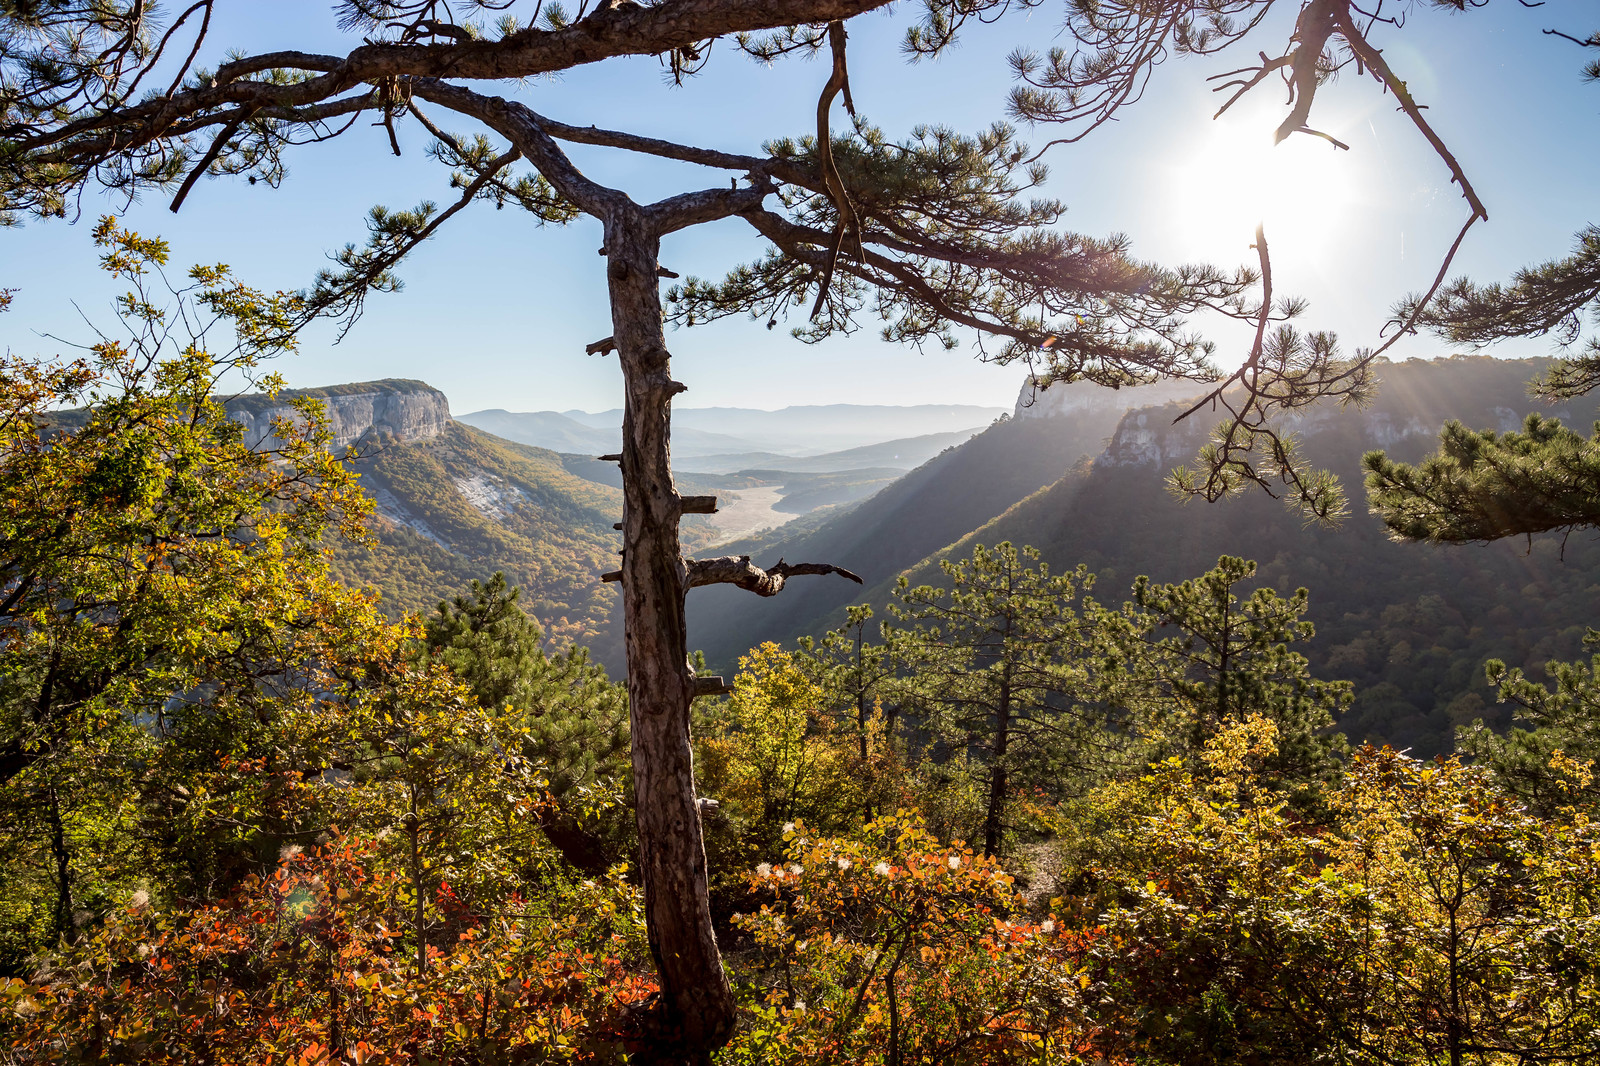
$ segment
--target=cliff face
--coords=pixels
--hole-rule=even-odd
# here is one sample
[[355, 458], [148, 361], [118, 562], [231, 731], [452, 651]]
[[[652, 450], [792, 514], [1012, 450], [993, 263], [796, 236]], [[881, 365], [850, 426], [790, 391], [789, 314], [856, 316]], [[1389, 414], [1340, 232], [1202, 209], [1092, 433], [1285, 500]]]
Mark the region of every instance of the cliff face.
[[304, 396], [322, 401], [328, 416], [336, 447], [347, 447], [369, 434], [409, 443], [436, 438], [451, 421], [448, 402], [444, 394], [417, 380], [389, 379], [320, 389], [285, 390], [272, 399], [260, 394], [241, 396], [227, 402], [228, 417], [244, 425], [249, 447], [262, 447], [271, 436], [274, 418], [300, 420], [300, 415], [288, 402]]
[[[1593, 413], [1593, 402], [1567, 401], [1555, 405], [1527, 399], [1526, 383], [1550, 364], [1549, 359], [1511, 360], [1459, 356], [1449, 359], [1379, 364], [1379, 398], [1368, 408], [1343, 408], [1327, 402], [1287, 413], [1274, 421], [1279, 431], [1310, 441], [1324, 441], [1323, 448], [1358, 458], [1365, 449], [1398, 450], [1396, 457], [1411, 461], [1435, 448], [1442, 423], [1457, 418], [1473, 428], [1506, 432], [1519, 429], [1527, 412], [1536, 410], [1582, 430]], [[1125, 413], [1104, 452], [1095, 460], [1099, 466], [1172, 468], [1192, 461], [1218, 418], [1206, 409], [1179, 423], [1173, 420], [1186, 409], [1183, 404], [1168, 403]]]

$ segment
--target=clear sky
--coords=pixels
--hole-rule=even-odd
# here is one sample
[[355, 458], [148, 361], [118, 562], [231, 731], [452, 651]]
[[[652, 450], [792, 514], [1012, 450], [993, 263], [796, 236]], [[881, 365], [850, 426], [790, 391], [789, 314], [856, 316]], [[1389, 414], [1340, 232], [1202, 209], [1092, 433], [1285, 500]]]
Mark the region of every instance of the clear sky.
[[[1286, 3], [1257, 34], [1214, 59], [1167, 61], [1143, 101], [1082, 142], [1052, 149], [1049, 192], [1070, 204], [1066, 225], [1089, 234], [1129, 233], [1136, 256], [1166, 262], [1254, 263], [1249, 246], [1255, 219], [1265, 216], [1278, 291], [1310, 299], [1303, 326], [1337, 330], [1346, 349], [1371, 344], [1396, 297], [1425, 287], [1467, 211], [1442, 165], [1374, 82], [1349, 72], [1319, 93], [1313, 124], [1351, 145], [1347, 153], [1305, 136], [1271, 149], [1271, 132], [1283, 114], [1282, 87], [1267, 84], [1218, 122], [1204, 78], [1282, 49], [1296, 5]], [[481, 204], [459, 216], [403, 266], [404, 293], [370, 300], [368, 314], [341, 345], [322, 329], [276, 366], [295, 387], [398, 376], [424, 379], [445, 391], [457, 413], [495, 407], [517, 410], [607, 409], [621, 405], [615, 358], [584, 356], [583, 345], [610, 332], [597, 222], [540, 230], [527, 216]], [[1593, 0], [1553, 0], [1537, 8], [1496, 0], [1484, 8], [1453, 15], [1406, 3], [1406, 26], [1372, 34], [1463, 164], [1491, 213], [1469, 238], [1457, 267], [1481, 279], [1502, 278], [1519, 265], [1565, 253], [1579, 227], [1600, 220], [1599, 87], [1581, 81], [1585, 50], [1540, 31], [1553, 27], [1584, 37], [1600, 23]], [[227, 178], [201, 181], [178, 216], [153, 196], [123, 212], [131, 227], [170, 239], [177, 264], [225, 261], [260, 288], [303, 288], [332, 249], [364, 238], [363, 215], [374, 203], [396, 208], [452, 200], [444, 169], [425, 157], [426, 134], [402, 126], [403, 157], [391, 156], [383, 131], [361, 125], [342, 138], [292, 153], [287, 182], [277, 191]], [[766, 407], [823, 403], [1013, 403], [1022, 371], [978, 364], [971, 349], [919, 352], [883, 343], [871, 328], [812, 348], [751, 321], [730, 321], [669, 334], [677, 378], [691, 387], [678, 405]], [[614, 61], [504, 90], [559, 121], [603, 125], [737, 151], [757, 152], [764, 139], [807, 132], [826, 67], [794, 59], [764, 68], [722, 43], [714, 47], [706, 73], [677, 89], [654, 59]], [[1060, 0], [968, 30], [957, 49], [939, 61], [908, 65], [897, 49], [912, 5], [850, 23], [853, 98], [864, 115], [894, 135], [925, 122], [972, 132], [1004, 116], [1008, 52], [1019, 46], [1044, 49], [1059, 41]], [[89, 231], [96, 216], [124, 204], [91, 194], [77, 224], [35, 221], [0, 234], [0, 286], [19, 288], [13, 311], [0, 320], [0, 342], [20, 355], [61, 351], [44, 331], [78, 341], [89, 336], [77, 308], [95, 322], [109, 322], [112, 288], [98, 276]], [[223, 0], [212, 51], [348, 51], [327, 0]], [[726, 174], [592, 149], [572, 150], [583, 169], [643, 200], [722, 183]], [[681, 273], [716, 277], [762, 248], [744, 222], [728, 221], [669, 236], [662, 262]], [[1238, 364], [1248, 340], [1235, 326], [1200, 322], [1222, 345], [1218, 362]], [[1401, 343], [1393, 357], [1440, 355], [1440, 343], [1426, 337]], [[1545, 353], [1548, 343], [1503, 345], [1506, 356]], [[1035, 145], [1051, 138], [1045, 128], [1021, 131]]]

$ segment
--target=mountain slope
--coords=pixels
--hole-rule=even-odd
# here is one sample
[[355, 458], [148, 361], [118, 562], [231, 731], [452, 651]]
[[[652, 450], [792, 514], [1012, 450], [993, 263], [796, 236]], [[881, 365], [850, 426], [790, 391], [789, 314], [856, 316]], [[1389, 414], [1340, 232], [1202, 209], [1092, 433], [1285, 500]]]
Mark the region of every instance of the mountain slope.
[[684, 461], [695, 470], [717, 473], [740, 471], [751, 468], [809, 473], [834, 473], [873, 467], [894, 467], [904, 470], [913, 469], [950, 447], [958, 446], [983, 430], [981, 426], [956, 431], [889, 440], [832, 452], [801, 456], [735, 454], [694, 456]]
[[336, 551], [336, 570], [346, 582], [380, 589], [392, 609], [428, 611], [475, 579], [485, 579], [498, 569], [523, 590], [521, 604], [557, 643], [586, 643], [610, 666], [619, 658], [620, 642], [614, 623], [615, 589], [598, 581], [601, 573], [615, 567], [617, 536], [610, 527], [621, 516], [621, 493], [569, 473], [555, 453], [503, 440], [453, 421], [428, 440], [386, 443], [368, 450], [351, 463], [378, 507], [370, 526], [376, 542], [371, 546], [341, 545]]
[[[1547, 659], [1578, 657], [1584, 626], [1600, 621], [1600, 539], [1589, 533], [1486, 545], [1442, 546], [1394, 543], [1365, 509], [1359, 464], [1364, 451], [1380, 448], [1411, 462], [1434, 450], [1442, 421], [1455, 417], [1477, 428], [1514, 429], [1535, 408], [1582, 428], [1597, 416], [1594, 398], [1547, 407], [1527, 398], [1525, 384], [1547, 360], [1456, 359], [1386, 365], [1378, 398], [1368, 410], [1314, 409], [1298, 420], [1308, 458], [1335, 470], [1351, 491], [1355, 512], [1339, 528], [1305, 527], [1280, 504], [1256, 492], [1218, 505], [1179, 504], [1163, 485], [1167, 471], [1192, 457], [1209, 427], [1199, 420], [1171, 427], [1177, 406], [1136, 411], [1124, 418], [1108, 448], [1089, 466], [1020, 501], [938, 555], [969, 556], [974, 544], [1009, 540], [1038, 547], [1052, 567], [1086, 564], [1100, 575], [1096, 595], [1104, 602], [1121, 602], [1136, 573], [1169, 582], [1198, 575], [1225, 553], [1258, 560], [1258, 580], [1285, 592], [1308, 586], [1317, 636], [1306, 649], [1319, 675], [1354, 680], [1359, 698], [1340, 726], [1355, 739], [1377, 738], [1425, 755], [1450, 750], [1455, 727], [1483, 716], [1495, 727], [1507, 724], [1506, 708], [1494, 706], [1481, 667], [1492, 656], [1537, 672]], [[935, 554], [909, 570], [912, 583], [939, 580]], [[887, 581], [860, 597], [881, 603], [892, 593]]]
[[[827, 562], [853, 570], [871, 584], [884, 580], [958, 539], [1025, 496], [1054, 481], [1081, 459], [1098, 452], [1116, 425], [1126, 401], [1103, 389], [1103, 402], [1066, 418], [1028, 418], [1000, 421], [961, 446], [947, 450], [842, 515], [796, 536], [786, 537], [781, 529], [771, 537], [720, 546], [716, 553], [754, 554], [758, 561]], [[780, 597], [767, 601], [725, 585], [696, 590], [689, 598], [690, 646], [705, 650], [713, 663], [726, 666], [760, 640], [787, 640], [816, 630], [846, 604], [859, 601], [861, 588], [836, 578], [810, 578], [790, 582]]]
[[615, 451], [620, 439], [616, 432], [587, 426], [563, 415], [552, 412], [517, 413], [499, 409], [490, 409], [459, 416], [456, 420], [507, 440], [563, 452], [594, 455]]
[[[837, 404], [789, 407], [774, 411], [738, 408], [675, 408], [673, 412], [673, 447], [676, 458], [699, 456], [734, 456], [736, 466], [766, 465], [755, 454], [811, 455], [861, 447], [899, 439], [956, 432], [988, 424], [1004, 413], [1004, 409], [958, 404], [905, 406]], [[458, 419], [510, 439], [556, 450], [591, 451], [590, 444], [568, 447], [565, 440], [606, 441], [600, 451], [616, 451], [623, 414], [620, 410], [590, 413], [580, 411], [519, 413], [493, 410], [460, 415]], [[583, 436], [586, 431], [600, 436]]]
[[[457, 421], [479, 428], [507, 440], [555, 451], [596, 454], [618, 452], [621, 443], [620, 418], [615, 426], [593, 426], [556, 412], [515, 412], [493, 409], [458, 416]], [[765, 444], [726, 434], [702, 431], [674, 425], [673, 434], [674, 449], [682, 454], [742, 453], [763, 451]]]

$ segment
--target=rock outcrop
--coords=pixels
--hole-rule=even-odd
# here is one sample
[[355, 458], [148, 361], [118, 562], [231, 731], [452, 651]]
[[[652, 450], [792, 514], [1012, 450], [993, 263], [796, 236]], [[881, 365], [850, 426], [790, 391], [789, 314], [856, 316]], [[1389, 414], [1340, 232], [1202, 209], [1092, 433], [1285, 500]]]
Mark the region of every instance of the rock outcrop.
[[[1272, 423], [1282, 435], [1327, 441], [1322, 447], [1355, 455], [1370, 449], [1415, 449], [1419, 455], [1433, 450], [1444, 421], [1458, 418], [1473, 428], [1506, 432], [1519, 429], [1527, 412], [1536, 410], [1582, 431], [1589, 424], [1590, 404], [1568, 401], [1554, 405], [1525, 398], [1526, 382], [1549, 365], [1550, 360], [1497, 360], [1482, 356], [1456, 356], [1437, 360], [1382, 361], [1376, 366], [1381, 382], [1376, 399], [1370, 407], [1342, 406], [1331, 400], [1280, 414]], [[1101, 466], [1152, 467], [1167, 469], [1191, 462], [1221, 416], [1205, 408], [1177, 425], [1173, 420], [1187, 408], [1168, 397], [1151, 406], [1126, 411], [1096, 464]]]
[[274, 418], [300, 421], [302, 417], [289, 402], [305, 396], [321, 401], [326, 411], [335, 445], [343, 449], [370, 435], [409, 443], [437, 437], [451, 421], [448, 402], [444, 394], [420, 381], [401, 379], [384, 380], [305, 390], [285, 390], [270, 398], [264, 394], [241, 395], [225, 403], [230, 418], [244, 425], [248, 444], [253, 448], [264, 446], [271, 437]]

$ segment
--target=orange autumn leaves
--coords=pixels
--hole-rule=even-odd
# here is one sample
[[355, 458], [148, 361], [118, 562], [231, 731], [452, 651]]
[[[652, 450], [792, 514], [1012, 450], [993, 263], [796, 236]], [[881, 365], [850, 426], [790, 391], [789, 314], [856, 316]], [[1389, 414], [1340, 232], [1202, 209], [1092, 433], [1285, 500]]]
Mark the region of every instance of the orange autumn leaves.
[[[457, 914], [453, 935], [441, 946], [430, 946], [428, 969], [418, 974], [409, 948], [402, 879], [378, 866], [370, 845], [336, 842], [310, 852], [287, 854], [269, 876], [250, 880], [226, 901], [180, 916], [156, 913], [136, 900], [55, 969], [0, 987], [0, 1011], [10, 1016], [6, 1036], [19, 1061], [137, 1061], [158, 1066], [181, 1063], [413, 1063], [527, 1060], [571, 1062], [618, 1062], [628, 1043], [621, 1027], [628, 1009], [655, 990], [629, 949], [629, 937], [578, 893], [570, 911], [549, 911], [537, 922], [512, 914]], [[506, 899], [507, 909], [522, 910], [525, 901]], [[630, 891], [613, 883], [602, 894]]]

